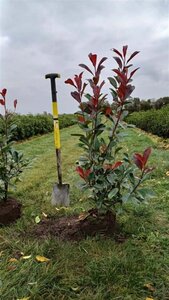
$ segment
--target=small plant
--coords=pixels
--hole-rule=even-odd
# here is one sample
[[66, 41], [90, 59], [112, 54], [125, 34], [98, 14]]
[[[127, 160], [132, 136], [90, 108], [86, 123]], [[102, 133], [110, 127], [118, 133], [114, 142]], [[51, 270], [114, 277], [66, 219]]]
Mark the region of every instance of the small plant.
[[[0, 103], [4, 110], [4, 114], [0, 114], [1, 127], [0, 140], [0, 200], [7, 201], [8, 198], [9, 186], [15, 186], [15, 184], [19, 179], [19, 177], [22, 172], [24, 167], [28, 165], [28, 161], [23, 159], [23, 154], [20, 152], [16, 151], [13, 147], [13, 132], [17, 126], [13, 123], [13, 119], [14, 113], [10, 112], [7, 108], [6, 97], [7, 90], [3, 89], [0, 93], [1, 96]], [[14, 100], [14, 111], [16, 108], [17, 104], [17, 100]]]
[[[114, 101], [111, 105], [107, 100], [107, 94], [103, 94], [102, 89], [105, 85], [105, 81], [101, 81], [101, 73], [104, 67], [103, 63], [108, 59], [104, 57], [97, 63], [97, 55], [90, 53], [88, 56], [92, 65], [92, 69], [84, 64], [78, 65], [86, 70], [91, 76], [87, 81], [91, 91], [90, 93], [85, 93], [87, 83], [82, 82], [83, 72], [78, 75], [75, 75], [74, 79], [68, 79], [64, 82], [74, 87], [75, 91], [71, 92], [72, 97], [79, 103], [80, 110], [77, 113], [78, 124], [83, 132], [75, 135], [79, 137], [79, 145], [83, 148], [84, 152], [83, 156], [79, 160], [76, 170], [80, 176], [84, 181], [82, 188], [90, 190], [94, 206], [99, 212], [107, 212], [110, 210], [117, 211], [117, 208], [125, 202], [130, 200], [136, 202], [143, 201], [148, 191], [140, 187], [141, 183], [145, 180], [153, 168], [147, 167], [147, 162], [151, 152], [151, 148], [147, 148], [143, 154], [135, 153], [131, 159], [127, 153], [119, 153], [123, 150], [119, 144], [123, 134], [123, 130], [129, 126], [122, 121], [127, 114], [126, 106], [130, 103], [130, 96], [135, 87], [131, 85], [132, 79], [135, 73], [139, 68], [129, 71], [132, 66], [129, 62], [140, 52], [136, 51], [127, 58], [127, 52], [128, 46], [123, 46], [122, 52], [115, 49], [112, 50], [116, 55], [114, 58], [118, 65], [118, 68], [112, 70], [116, 74], [112, 77], [107, 77], [111, 86], [110, 90]], [[83, 97], [88, 100], [82, 101]]]

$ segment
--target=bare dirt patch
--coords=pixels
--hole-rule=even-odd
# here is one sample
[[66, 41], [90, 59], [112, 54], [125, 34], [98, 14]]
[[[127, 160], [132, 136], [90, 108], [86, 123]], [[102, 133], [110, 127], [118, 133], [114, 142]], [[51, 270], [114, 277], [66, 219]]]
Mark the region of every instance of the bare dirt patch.
[[16, 199], [10, 198], [6, 200], [8, 201], [2, 202], [0, 204], [0, 225], [8, 225], [16, 221], [17, 219], [21, 217], [21, 203], [18, 203]]
[[48, 236], [56, 237], [62, 240], [78, 241], [87, 237], [88, 236], [96, 236], [97, 234], [101, 234], [105, 236], [114, 236], [116, 229], [116, 216], [110, 211], [105, 214], [98, 214], [98, 211], [95, 209], [93, 209], [88, 212], [84, 214], [77, 216], [66, 216], [58, 218], [47, 218], [43, 220], [33, 228], [30, 234], [39, 238], [44, 238]]

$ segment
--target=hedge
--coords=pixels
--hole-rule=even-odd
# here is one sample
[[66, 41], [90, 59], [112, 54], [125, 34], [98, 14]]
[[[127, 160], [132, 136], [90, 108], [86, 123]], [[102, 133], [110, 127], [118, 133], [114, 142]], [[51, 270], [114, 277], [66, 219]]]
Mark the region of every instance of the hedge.
[[143, 112], [135, 112], [126, 117], [126, 122], [129, 123], [136, 125], [136, 127], [141, 128], [141, 129], [146, 131], [157, 135], [164, 138], [169, 138], [169, 105], [168, 105], [158, 110], [156, 110], [154, 109]]
[[[36, 135], [40, 135], [53, 131], [53, 120], [51, 115], [49, 114], [40, 114], [34, 115], [30, 114], [26, 115], [22, 115], [16, 114], [13, 119], [13, 124], [14, 122], [17, 126], [14, 132], [14, 139], [17, 140], [23, 140], [31, 137]], [[72, 114], [64, 114], [59, 116], [59, 121], [60, 129], [70, 126], [76, 123], [76, 119], [74, 115]], [[0, 122], [0, 132], [1, 134], [3, 130], [2, 127], [1, 119]]]

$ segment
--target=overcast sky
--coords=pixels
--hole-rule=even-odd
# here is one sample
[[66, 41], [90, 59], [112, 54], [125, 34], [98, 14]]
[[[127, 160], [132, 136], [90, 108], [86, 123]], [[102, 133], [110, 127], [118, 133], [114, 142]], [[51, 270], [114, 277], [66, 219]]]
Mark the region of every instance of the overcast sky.
[[121, 49], [123, 45], [128, 45], [131, 52], [137, 50], [142, 51], [133, 61], [135, 66], [141, 66], [140, 70], [136, 73], [134, 82], [135, 88], [133, 96], [147, 99], [169, 96], [169, 0], [54, 0], [0, 0], [0, 89], [7, 87], [9, 102], [16, 98], [18, 99], [18, 113], [40, 113], [44, 111], [51, 112], [51, 97], [49, 80], [45, 80], [45, 74], [54, 72], [62, 75], [57, 81], [59, 109], [61, 113], [75, 112], [77, 108], [76, 102], [70, 95], [71, 87], [64, 84], [64, 80], [80, 72], [79, 63], [88, 63], [87, 57], [90, 52], [97, 53], [100, 57], [107, 56], [106, 68], [103, 72], [103, 77], [112, 76], [113, 72], [110, 70], [116, 66], [112, 56], [111, 48]]

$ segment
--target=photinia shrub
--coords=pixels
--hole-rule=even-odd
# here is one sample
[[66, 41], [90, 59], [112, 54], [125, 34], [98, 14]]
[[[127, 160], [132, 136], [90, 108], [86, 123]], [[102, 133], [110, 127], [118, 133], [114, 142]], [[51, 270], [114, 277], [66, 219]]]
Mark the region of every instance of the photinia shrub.
[[3, 114], [0, 114], [1, 123], [0, 142], [0, 200], [2, 200], [7, 201], [8, 197], [9, 186], [12, 185], [11, 186], [15, 185], [16, 181], [19, 180], [19, 176], [22, 172], [24, 167], [28, 165], [28, 161], [23, 159], [23, 154], [20, 152], [16, 151], [13, 147], [13, 133], [16, 128], [16, 126], [13, 121], [14, 113], [16, 109], [17, 104], [17, 100], [14, 100], [13, 104], [14, 106], [14, 111], [13, 113], [11, 112], [7, 109], [6, 98], [7, 89], [3, 89], [0, 93], [0, 105], [4, 112]]
[[[112, 49], [115, 54], [114, 58], [118, 67], [113, 69], [114, 76], [108, 78], [111, 87], [110, 90], [113, 100], [111, 104], [107, 101], [107, 94], [102, 93], [102, 89], [105, 85], [105, 81], [101, 79], [101, 73], [104, 67], [103, 63], [108, 59], [104, 56], [99, 62], [97, 55], [90, 53], [88, 56], [91, 66], [83, 64], [78, 65], [89, 73], [90, 77], [87, 82], [83, 82], [83, 71], [79, 75], [75, 75], [73, 79], [68, 79], [64, 82], [70, 85], [75, 89], [71, 93], [72, 97], [79, 103], [80, 110], [77, 113], [77, 118], [78, 124], [82, 131], [82, 133], [74, 135], [79, 136], [79, 145], [83, 148], [84, 152], [83, 156], [79, 160], [76, 170], [79, 175], [83, 179], [82, 188], [90, 190], [92, 199], [95, 207], [100, 211], [116, 210], [120, 205], [127, 201], [139, 202], [144, 200], [147, 190], [140, 187], [141, 183], [145, 180], [153, 168], [147, 166], [147, 162], [151, 152], [151, 148], [144, 149], [143, 154], [135, 153], [131, 159], [127, 153], [121, 153], [123, 149], [119, 146], [119, 142], [122, 136], [122, 132], [128, 125], [123, 122], [123, 118], [127, 115], [127, 106], [130, 102], [130, 97], [135, 87], [131, 84], [135, 73], [139, 68], [129, 71], [132, 67], [131, 61], [140, 51], [136, 51], [128, 57], [127, 54], [128, 46], [123, 46], [122, 53], [116, 49]], [[90, 92], [85, 92], [88, 84]], [[121, 158], [119, 160], [119, 153]]]

